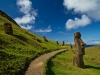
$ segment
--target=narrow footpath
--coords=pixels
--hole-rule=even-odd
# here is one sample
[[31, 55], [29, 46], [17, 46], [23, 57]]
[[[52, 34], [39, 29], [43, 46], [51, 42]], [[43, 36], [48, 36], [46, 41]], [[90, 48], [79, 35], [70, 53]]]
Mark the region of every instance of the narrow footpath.
[[27, 70], [25, 75], [42, 75], [42, 71], [43, 63], [48, 59], [58, 53], [63, 52], [61, 51], [66, 51], [66, 49], [63, 49], [55, 51], [45, 54], [44, 54], [32, 61], [29, 66], [28, 70]]

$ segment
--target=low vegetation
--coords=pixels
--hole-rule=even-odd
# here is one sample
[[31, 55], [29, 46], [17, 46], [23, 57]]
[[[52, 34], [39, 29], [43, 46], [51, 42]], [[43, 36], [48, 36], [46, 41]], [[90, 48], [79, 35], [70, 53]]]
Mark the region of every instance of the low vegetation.
[[[23, 75], [25, 70], [26, 70], [30, 62], [35, 58], [41, 55], [42, 54], [56, 50], [60, 49], [62, 48], [61, 44], [57, 45], [56, 42], [49, 40], [47, 41], [49, 42], [44, 41], [44, 38], [37, 35], [24, 29], [20, 28], [21, 27], [17, 25], [1, 15], [0, 16], [0, 75], [15, 75], [13, 74]], [[11, 24], [13, 29], [13, 35], [11, 35], [5, 34], [4, 27], [4, 23], [7, 22]], [[21, 74], [18, 74], [19, 73]]]
[[99, 75], [100, 73], [99, 69], [100, 71], [100, 56], [99, 58], [100, 52], [100, 46], [94, 46], [92, 47], [86, 48], [86, 55], [84, 57], [85, 69], [78, 68], [75, 66], [73, 66], [72, 61], [73, 55], [74, 55], [72, 51], [71, 50], [70, 48], [68, 51], [62, 53], [55, 56], [49, 60], [48, 61], [46, 66], [44, 67], [46, 68], [45, 75]]

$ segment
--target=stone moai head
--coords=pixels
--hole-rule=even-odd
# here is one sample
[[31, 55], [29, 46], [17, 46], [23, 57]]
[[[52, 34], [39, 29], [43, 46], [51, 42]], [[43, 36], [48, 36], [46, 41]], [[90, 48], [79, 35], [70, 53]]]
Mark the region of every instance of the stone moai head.
[[60, 42], [56, 41], [57, 45], [59, 45], [59, 43]]
[[4, 29], [6, 34], [12, 35], [13, 33], [12, 25], [9, 23], [4, 23]]
[[74, 34], [74, 38], [81, 38], [81, 33], [79, 32], [75, 32]]
[[48, 42], [48, 41], [44, 35], [43, 37], [44, 41]]
[[44, 39], [47, 39], [45, 38], [47, 37], [43, 36]]

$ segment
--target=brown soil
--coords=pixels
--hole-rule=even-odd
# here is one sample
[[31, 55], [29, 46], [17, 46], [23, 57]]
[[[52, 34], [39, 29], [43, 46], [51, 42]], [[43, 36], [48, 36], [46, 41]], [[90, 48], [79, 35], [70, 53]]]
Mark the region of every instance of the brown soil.
[[37, 58], [30, 63], [28, 70], [27, 70], [25, 75], [42, 75], [42, 67], [44, 62], [49, 58], [55, 55], [56, 54], [66, 50], [67, 49], [61, 49], [63, 50], [59, 50], [49, 53], [45, 54]]

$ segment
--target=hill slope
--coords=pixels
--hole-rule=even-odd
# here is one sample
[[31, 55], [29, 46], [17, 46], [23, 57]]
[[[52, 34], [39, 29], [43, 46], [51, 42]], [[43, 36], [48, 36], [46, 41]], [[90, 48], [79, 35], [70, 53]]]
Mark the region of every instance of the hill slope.
[[46, 72], [45, 70], [44, 73], [45, 71], [44, 75], [100, 75], [100, 55], [99, 57], [100, 53], [100, 44], [99, 46], [95, 46], [89, 47], [85, 49], [84, 61], [85, 67], [84, 69], [76, 67], [75, 65], [74, 67], [72, 60], [74, 55], [70, 48], [65, 52], [64, 52], [53, 57], [48, 61], [46, 66], [45, 67]]
[[[0, 11], [0, 75], [6, 75], [6, 74], [10, 75], [14, 75], [16, 71], [17, 72], [18, 70], [22, 70], [26, 68], [24, 67], [28, 66], [28, 63], [36, 57], [42, 55], [40, 54], [46, 53], [51, 51], [56, 50], [61, 48], [61, 45], [57, 45], [56, 42], [54, 42], [50, 40], [48, 40], [48, 42], [44, 40], [45, 39], [41, 37], [24, 29], [20, 28], [16, 22], [14, 22], [14, 21], [10, 16], [10, 20], [8, 15], [7, 17], [7, 14], [3, 13], [5, 12]], [[5, 34], [4, 28], [4, 24], [5, 22], [10, 23], [12, 25], [13, 31], [13, 35], [11, 35]]]

